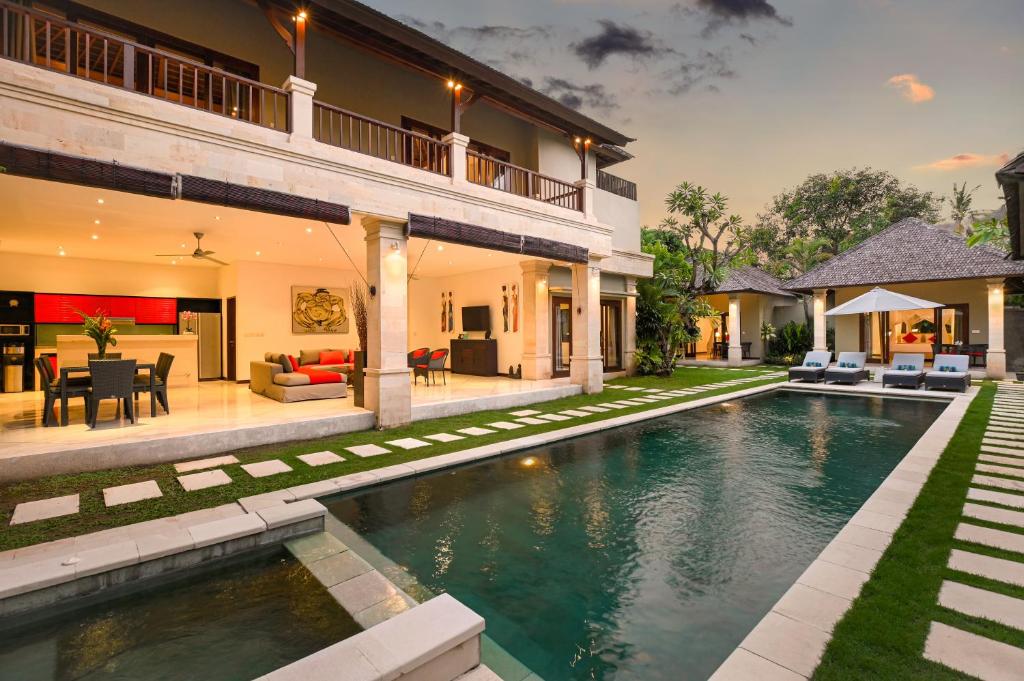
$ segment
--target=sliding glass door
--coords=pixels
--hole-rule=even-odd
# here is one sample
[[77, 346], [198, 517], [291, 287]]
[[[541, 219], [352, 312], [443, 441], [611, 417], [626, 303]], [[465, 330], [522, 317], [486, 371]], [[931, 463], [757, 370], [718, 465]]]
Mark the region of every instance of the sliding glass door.
[[622, 370], [621, 340], [622, 329], [621, 320], [622, 303], [618, 300], [601, 300], [601, 334], [600, 339], [603, 362], [605, 371]]
[[554, 377], [568, 376], [570, 371], [570, 361], [572, 338], [572, 302], [570, 298], [554, 297], [552, 301], [552, 333], [553, 337], [552, 348], [553, 372]]

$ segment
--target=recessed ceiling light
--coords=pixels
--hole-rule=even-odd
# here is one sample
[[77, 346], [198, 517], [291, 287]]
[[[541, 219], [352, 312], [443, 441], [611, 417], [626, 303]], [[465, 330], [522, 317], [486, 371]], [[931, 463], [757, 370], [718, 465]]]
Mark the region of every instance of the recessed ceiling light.
[[256, 251], [255, 254], [256, 256], [260, 256], [261, 255], [261, 251]]
[[308, 227], [305, 229], [306, 233], [311, 233], [313, 232], [313, 228], [311, 227]]
[[438, 245], [437, 250], [438, 252], [442, 252], [444, 250], [444, 246], [442, 245]]
[[218, 221], [221, 219], [219, 215], [215, 215], [214, 218], [217, 222]]
[[99, 239], [99, 235], [97, 234], [92, 234], [91, 237], [92, 240], [97, 240]]
[[185, 243], [181, 243], [180, 246], [182, 248], [186, 248], [186, 244]]
[[177, 261], [176, 260], [172, 260], [171, 263], [171, 265], [176, 265], [177, 263]]
[[98, 198], [97, 201], [97, 203], [101, 205], [105, 203], [105, 200], [102, 198]]
[[61, 256], [65, 256], [65, 252], [63, 248], [61, 247], [59, 247], [58, 255]]
[[99, 219], [95, 219], [94, 222], [95, 225], [97, 225], [101, 224], [101, 221]]

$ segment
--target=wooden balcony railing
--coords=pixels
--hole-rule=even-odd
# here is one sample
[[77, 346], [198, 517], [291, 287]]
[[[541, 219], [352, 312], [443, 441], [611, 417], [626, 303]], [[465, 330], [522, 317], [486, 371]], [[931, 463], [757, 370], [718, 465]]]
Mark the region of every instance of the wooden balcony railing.
[[278, 130], [288, 130], [288, 92], [228, 72], [43, 13], [0, 0], [0, 57], [131, 90], [183, 105]]
[[446, 176], [450, 175], [450, 146], [431, 137], [398, 127], [314, 100], [313, 136], [317, 141]]
[[634, 201], [637, 201], [637, 189], [636, 184], [632, 182], [603, 171], [597, 170], [597, 188]]
[[578, 211], [583, 211], [582, 190], [571, 183], [545, 176], [525, 168], [471, 151], [467, 151], [467, 178], [469, 182]]

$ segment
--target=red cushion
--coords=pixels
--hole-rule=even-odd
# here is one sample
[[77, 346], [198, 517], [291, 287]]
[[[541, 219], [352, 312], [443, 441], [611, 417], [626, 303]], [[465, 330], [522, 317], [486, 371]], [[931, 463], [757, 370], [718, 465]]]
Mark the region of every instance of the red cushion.
[[416, 368], [424, 369], [428, 368], [429, 365], [425, 364], [418, 364], [417, 363]]
[[914, 343], [919, 339], [916, 335], [911, 332], [907, 334], [903, 337], [903, 342], [908, 343]]
[[936, 343], [936, 338], [934, 335], [929, 338], [929, 343], [934, 344]]
[[348, 361], [347, 363], [355, 365], [355, 353], [354, 349], [349, 351], [348, 357]]
[[427, 354], [429, 350], [421, 348], [413, 351], [412, 355], [414, 359], [420, 358]]
[[299, 369], [299, 372], [308, 376], [310, 380], [310, 385], [329, 383], [339, 383], [343, 381], [342, 374], [332, 371], [327, 371], [314, 369], [307, 367]]
[[51, 365], [53, 375], [59, 377], [58, 360], [57, 356], [52, 355], [47, 358]]
[[288, 355], [287, 357], [291, 365], [293, 371], [298, 371], [300, 367], [298, 360], [294, 356]]
[[319, 354], [319, 364], [324, 365], [338, 365], [346, 363], [346, 353], [343, 351], [324, 351]]
[[432, 353], [431, 354], [431, 359], [439, 359], [444, 356], [445, 356], [446, 352], [443, 350], [437, 350]]

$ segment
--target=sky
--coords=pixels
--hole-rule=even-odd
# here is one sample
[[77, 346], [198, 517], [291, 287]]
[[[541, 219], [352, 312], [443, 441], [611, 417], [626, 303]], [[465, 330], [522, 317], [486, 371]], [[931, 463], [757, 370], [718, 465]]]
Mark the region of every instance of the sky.
[[974, 198], [978, 209], [1002, 205], [993, 172], [1008, 158], [1024, 150], [1024, 39], [1024, 0], [516, 0], [367, 0], [369, 4], [519, 79], [637, 140], [626, 147], [636, 158], [608, 170], [637, 183], [643, 224], [654, 226], [665, 216], [664, 197], [685, 180], [728, 196], [730, 210], [752, 223], [773, 196], [815, 173], [855, 167], [881, 168], [920, 188], [948, 196], [955, 181], [981, 186]]

